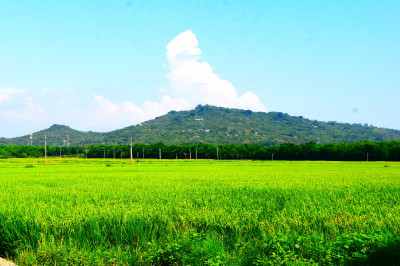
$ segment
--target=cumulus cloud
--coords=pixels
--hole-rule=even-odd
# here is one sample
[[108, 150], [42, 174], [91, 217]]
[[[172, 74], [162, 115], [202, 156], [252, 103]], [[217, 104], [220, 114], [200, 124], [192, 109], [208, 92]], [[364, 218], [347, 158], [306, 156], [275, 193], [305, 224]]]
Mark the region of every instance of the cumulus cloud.
[[167, 76], [169, 82], [169, 86], [173, 94], [173, 97], [185, 99], [193, 106], [200, 104], [207, 104], [228, 107], [250, 109], [254, 111], [266, 111], [265, 107], [260, 101], [256, 94], [251, 92], [247, 92], [241, 96], [238, 96], [235, 88], [229, 81], [221, 79], [213, 70], [209, 63], [200, 61], [201, 50], [197, 47], [198, 43], [196, 36], [192, 31], [188, 30], [180, 34], [171, 41], [167, 46], [167, 58], [170, 65], [170, 71]]

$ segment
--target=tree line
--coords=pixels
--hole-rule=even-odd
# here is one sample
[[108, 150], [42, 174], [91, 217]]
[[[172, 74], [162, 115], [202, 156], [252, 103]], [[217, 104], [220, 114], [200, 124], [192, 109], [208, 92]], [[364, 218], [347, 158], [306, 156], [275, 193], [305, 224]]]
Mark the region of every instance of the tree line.
[[[366, 141], [351, 143], [325, 144], [317, 144], [314, 142], [309, 142], [302, 144], [284, 143], [274, 146], [269, 146], [246, 144], [241, 145], [233, 144], [225, 145], [195, 144], [166, 145], [162, 143], [152, 144], [154, 145], [138, 144], [132, 145], [132, 153], [134, 159], [152, 158], [173, 159], [239, 159], [266, 160], [316, 160], [339, 161], [400, 161], [400, 141], [394, 139], [393, 141], [375, 142]], [[130, 158], [130, 145], [90, 145], [88, 146], [74, 146], [70, 147], [64, 146], [47, 146], [47, 155], [57, 157], [68, 157], [91, 158]], [[45, 150], [44, 146], [0, 145], [0, 158], [15, 158], [44, 157]]]

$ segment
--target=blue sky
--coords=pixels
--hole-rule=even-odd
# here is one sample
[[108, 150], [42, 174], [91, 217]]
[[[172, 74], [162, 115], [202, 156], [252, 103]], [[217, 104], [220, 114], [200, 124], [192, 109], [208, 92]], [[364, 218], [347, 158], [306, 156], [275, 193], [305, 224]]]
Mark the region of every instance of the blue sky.
[[172, 110], [190, 109], [199, 104], [210, 104], [263, 111], [278, 111], [318, 120], [370, 124], [382, 127], [400, 129], [400, 48], [400, 1], [210, 1], [105, 1], [1, 1], [0, 10], [0, 137], [14, 137], [34, 132], [48, 127], [54, 123], [64, 124], [80, 130], [107, 131], [139, 123]]

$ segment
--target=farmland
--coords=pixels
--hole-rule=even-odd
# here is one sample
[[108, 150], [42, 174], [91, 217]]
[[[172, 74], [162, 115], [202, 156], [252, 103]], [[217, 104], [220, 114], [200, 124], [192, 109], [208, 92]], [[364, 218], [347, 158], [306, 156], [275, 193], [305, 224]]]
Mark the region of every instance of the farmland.
[[46, 264], [120, 265], [143, 264], [223, 265], [280, 264], [344, 264], [373, 263], [385, 259], [395, 261], [399, 259], [400, 245], [400, 163], [394, 162], [227, 161], [201, 160], [141, 160], [139, 164], [130, 165], [128, 160], [98, 159], [62, 159], [50, 158], [47, 167], [42, 159], [0, 159], [0, 256], [13, 260], [17, 265]]

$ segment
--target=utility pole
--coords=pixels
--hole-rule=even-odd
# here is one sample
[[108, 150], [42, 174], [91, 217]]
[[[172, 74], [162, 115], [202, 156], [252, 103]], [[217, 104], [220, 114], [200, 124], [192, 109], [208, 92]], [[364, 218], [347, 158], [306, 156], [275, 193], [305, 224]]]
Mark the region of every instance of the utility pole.
[[176, 152], [176, 161], [178, 158], [178, 156]]
[[161, 146], [159, 149], [159, 158], [161, 161], [162, 156], [161, 158]]
[[138, 156], [139, 153], [137, 151], [137, 164], [139, 164], [138, 158], [139, 154]]
[[88, 154], [88, 150], [87, 149], [85, 150], [86, 154], [86, 159], [88, 159], [87, 152]]
[[196, 161], [198, 159], [197, 154], [197, 146], [196, 149]]
[[113, 145], [113, 157], [115, 161], [115, 147]]
[[274, 154], [272, 152], [272, 160], [273, 162], [273, 158]]
[[189, 149], [190, 161], [191, 159], [191, 148], [189, 148]]
[[144, 151], [144, 147], [143, 149], [143, 160], [144, 158], [145, 154]]
[[47, 137], [45, 133], [45, 165], [47, 165]]
[[132, 147], [132, 139], [131, 137], [130, 150], [130, 154], [131, 162], [131, 166], [133, 164], [133, 160]]
[[60, 154], [60, 158], [61, 160], [62, 156], [61, 146], [59, 146]]
[[105, 158], [105, 147], [104, 149], [104, 160]]
[[219, 150], [217, 145], [217, 160], [219, 160]]

